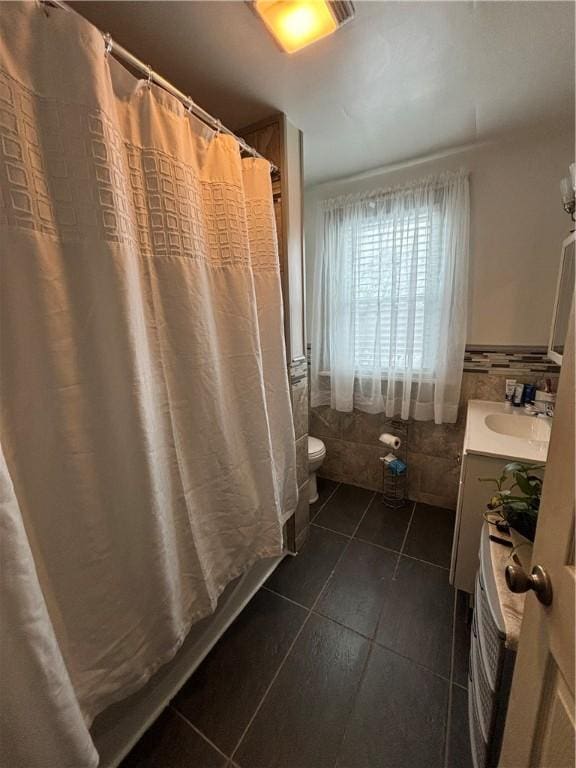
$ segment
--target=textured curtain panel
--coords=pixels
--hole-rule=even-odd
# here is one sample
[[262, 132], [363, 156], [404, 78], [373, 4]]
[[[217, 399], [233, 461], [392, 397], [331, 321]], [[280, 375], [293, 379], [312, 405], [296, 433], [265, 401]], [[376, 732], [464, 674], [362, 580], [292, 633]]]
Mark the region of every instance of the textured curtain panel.
[[295, 448], [284, 352], [280, 284], [268, 163], [241, 159], [234, 139], [207, 130], [168, 94], [133, 77], [105, 53], [100, 32], [73, 14], [28, 3], [5, 4], [0, 11], [0, 151], [2, 291], [1, 311], [2, 557], [1, 736], [0, 763], [17, 768], [83, 768], [98, 763], [87, 729], [97, 712], [136, 690], [175, 653], [193, 622], [210, 613], [226, 584], [260, 558], [280, 554], [282, 524], [296, 506]]
[[456, 422], [466, 337], [469, 222], [469, 185], [466, 173], [448, 173], [400, 188], [324, 201], [319, 211], [316, 243], [312, 342], [311, 403], [347, 412], [355, 408], [373, 413], [441, 422]]

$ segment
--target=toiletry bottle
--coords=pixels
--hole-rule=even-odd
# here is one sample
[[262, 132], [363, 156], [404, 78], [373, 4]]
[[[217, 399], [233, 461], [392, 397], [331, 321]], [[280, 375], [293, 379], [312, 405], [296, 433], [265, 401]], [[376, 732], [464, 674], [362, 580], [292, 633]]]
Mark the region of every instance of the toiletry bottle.
[[520, 383], [516, 383], [512, 403], [512, 405], [516, 407], [520, 407], [523, 402], [524, 384]]
[[524, 398], [523, 396], [524, 403], [528, 403], [532, 404], [534, 402], [536, 390], [536, 386], [533, 384], [527, 384], [524, 388]]
[[506, 379], [505, 401], [512, 402], [514, 394], [516, 383], [516, 379]]

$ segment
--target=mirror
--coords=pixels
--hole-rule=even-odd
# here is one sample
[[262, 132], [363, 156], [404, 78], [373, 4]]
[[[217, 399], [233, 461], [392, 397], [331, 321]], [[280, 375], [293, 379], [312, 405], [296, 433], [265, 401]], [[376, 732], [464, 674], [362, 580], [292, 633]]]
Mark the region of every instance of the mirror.
[[568, 327], [571, 307], [574, 294], [576, 276], [575, 249], [576, 233], [572, 233], [563, 244], [556, 293], [548, 351], [548, 357], [556, 363], [561, 364]]

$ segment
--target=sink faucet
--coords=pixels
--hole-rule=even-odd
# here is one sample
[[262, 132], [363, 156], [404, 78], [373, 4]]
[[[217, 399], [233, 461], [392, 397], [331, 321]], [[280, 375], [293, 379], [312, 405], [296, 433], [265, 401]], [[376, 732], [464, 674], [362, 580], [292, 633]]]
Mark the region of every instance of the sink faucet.
[[544, 411], [538, 408], [532, 404], [525, 404], [524, 408], [524, 412], [528, 415], [538, 417], [547, 417], [552, 418], [554, 415], [554, 403], [548, 402], [543, 405]]

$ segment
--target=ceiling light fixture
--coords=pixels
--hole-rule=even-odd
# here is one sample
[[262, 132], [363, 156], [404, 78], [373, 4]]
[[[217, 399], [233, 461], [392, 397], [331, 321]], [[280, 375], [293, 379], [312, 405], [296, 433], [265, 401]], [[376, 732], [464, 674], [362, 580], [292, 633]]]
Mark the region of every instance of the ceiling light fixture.
[[261, 18], [268, 29], [284, 51], [293, 53], [334, 32], [354, 15], [354, 7], [352, 3], [346, 0], [254, 0], [252, 6]]

